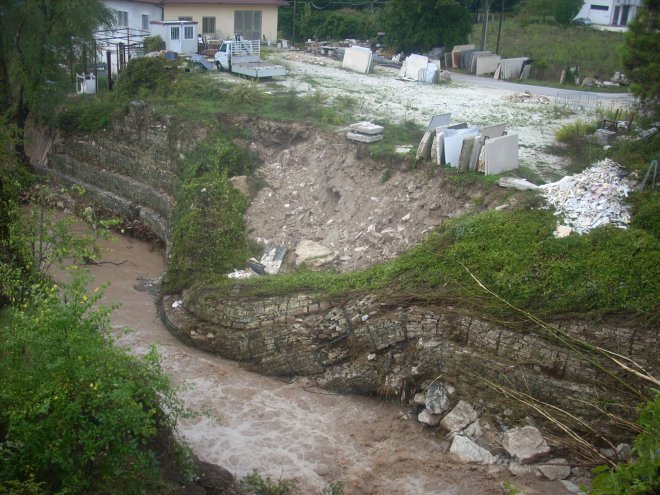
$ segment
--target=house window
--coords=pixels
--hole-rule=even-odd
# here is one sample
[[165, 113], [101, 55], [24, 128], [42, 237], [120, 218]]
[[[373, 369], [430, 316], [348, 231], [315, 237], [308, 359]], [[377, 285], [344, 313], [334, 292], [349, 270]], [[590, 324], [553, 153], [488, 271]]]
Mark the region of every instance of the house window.
[[243, 11], [237, 10], [234, 15], [234, 34], [239, 35], [249, 40], [261, 40], [262, 16], [262, 11], [256, 10]]
[[171, 27], [170, 35], [170, 39], [174, 41], [175, 40], [179, 40], [180, 38], [180, 28], [178, 27]]
[[128, 12], [124, 11], [116, 11], [117, 25], [119, 27], [128, 27]]
[[216, 28], [216, 18], [214, 17], [203, 17], [202, 20], [202, 25], [203, 33], [206, 34], [215, 34]]
[[193, 39], [193, 27], [191, 26], [185, 26], [184, 29], [184, 39], [189, 40]]
[[150, 27], [149, 20], [149, 15], [145, 14], [142, 14], [142, 30], [149, 31]]
[[609, 10], [609, 6], [605, 5], [599, 5], [591, 4], [590, 9], [591, 7], [591, 10], [603, 11], [607, 11]]
[[191, 21], [193, 20], [192, 17], [186, 16], [179, 16], [178, 19], [180, 21]]

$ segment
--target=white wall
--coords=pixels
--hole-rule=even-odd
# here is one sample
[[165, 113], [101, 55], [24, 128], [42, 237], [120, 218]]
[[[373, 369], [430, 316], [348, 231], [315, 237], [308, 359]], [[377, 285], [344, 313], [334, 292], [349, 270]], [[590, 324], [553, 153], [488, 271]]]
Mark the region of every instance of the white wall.
[[[614, 0], [586, 0], [580, 11], [576, 17], [581, 18], [588, 18], [595, 24], [610, 25], [614, 7]], [[594, 6], [599, 7], [607, 7], [607, 10], [595, 9], [593, 8]]]
[[156, 21], [163, 20], [163, 9], [153, 4], [145, 2], [124, 0], [105, 0], [104, 3], [109, 9], [117, 11], [123, 11], [128, 13], [128, 27], [134, 29], [142, 30], [142, 15], [144, 14], [148, 15], [150, 21]]

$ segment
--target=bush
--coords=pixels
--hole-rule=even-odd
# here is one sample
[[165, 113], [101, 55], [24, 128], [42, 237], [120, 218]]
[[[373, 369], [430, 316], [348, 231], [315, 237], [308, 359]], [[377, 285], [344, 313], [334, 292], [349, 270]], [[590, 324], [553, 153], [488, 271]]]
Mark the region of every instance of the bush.
[[[43, 482], [47, 492], [76, 493], [140, 493], [157, 491], [160, 485], [160, 472], [155, 453], [147, 447], [160, 431], [171, 432], [182, 409], [171, 388], [169, 378], [161, 371], [155, 350], [138, 360], [114, 345], [108, 333], [108, 310], [101, 308], [95, 309], [101, 293], [87, 297], [84, 277], [77, 276], [72, 284], [61, 290], [54, 284], [37, 292], [31, 302], [20, 308], [7, 310], [0, 332], [0, 484], [18, 480], [26, 488], [36, 488]], [[13, 493], [35, 493], [22, 490]]]
[[144, 52], [145, 54], [159, 51], [165, 49], [165, 42], [160, 36], [156, 35], [154, 36], [144, 37]]
[[594, 133], [597, 126], [591, 123], [586, 123], [583, 121], [578, 119], [575, 123], [565, 125], [557, 131], [555, 137], [558, 142], [563, 143], [571, 147], [579, 148], [583, 146], [585, 141], [586, 136]]
[[178, 74], [178, 70], [176, 64], [172, 63], [161, 57], [144, 57], [131, 60], [121, 73], [116, 89], [117, 93], [123, 96], [131, 98], [136, 97], [153, 95], [166, 96], [171, 92], [173, 84]]
[[607, 465], [598, 467], [594, 470], [595, 476], [592, 483], [593, 489], [589, 494], [594, 495], [653, 495], [660, 492], [660, 392], [656, 391], [655, 399], [647, 403], [641, 408], [638, 423], [642, 430], [633, 443], [632, 453], [633, 457], [629, 462], [620, 464], [612, 469]]
[[177, 204], [173, 217], [172, 253], [168, 265], [164, 283], [166, 292], [177, 292], [204, 278], [223, 276], [236, 268], [243, 267], [249, 256], [248, 246], [244, 236], [245, 226], [243, 217], [248, 205], [248, 199], [229, 183], [226, 172], [211, 172], [198, 177], [192, 178], [183, 185], [177, 196]]

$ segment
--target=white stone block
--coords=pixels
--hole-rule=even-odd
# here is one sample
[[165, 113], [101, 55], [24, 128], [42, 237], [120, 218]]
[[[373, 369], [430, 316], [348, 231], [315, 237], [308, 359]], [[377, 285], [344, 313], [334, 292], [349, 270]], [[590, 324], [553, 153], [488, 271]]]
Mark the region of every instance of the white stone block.
[[518, 156], [518, 134], [512, 134], [496, 138], [485, 140], [484, 149], [485, 175], [495, 175], [507, 171], [517, 169], [519, 165]]
[[354, 47], [356, 46], [345, 49], [344, 56], [342, 63], [342, 68], [361, 73], [367, 73], [371, 70], [372, 58], [373, 56], [371, 51], [362, 47]]
[[351, 131], [369, 135], [383, 134], [384, 130], [384, 127], [367, 121], [362, 121], [364, 122], [360, 122], [352, 124], [350, 126]]
[[384, 138], [382, 134], [378, 135], [366, 135], [352, 132], [348, 132], [347, 137], [349, 140], [366, 143], [371, 143], [380, 141]]

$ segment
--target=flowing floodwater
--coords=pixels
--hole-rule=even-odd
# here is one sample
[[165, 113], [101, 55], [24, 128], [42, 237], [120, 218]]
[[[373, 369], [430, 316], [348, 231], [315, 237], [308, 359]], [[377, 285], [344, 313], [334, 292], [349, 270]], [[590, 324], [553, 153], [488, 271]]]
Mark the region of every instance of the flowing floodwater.
[[119, 303], [112, 315], [112, 326], [120, 336], [118, 342], [136, 354], [143, 354], [153, 345], [157, 346], [163, 359], [163, 367], [182, 388], [180, 396], [188, 407], [206, 414], [182, 423], [180, 430], [196, 454], [205, 461], [221, 465], [239, 477], [256, 469], [274, 479], [294, 479], [303, 494], [318, 494], [332, 482], [343, 481], [346, 495], [374, 494], [403, 495], [423, 494], [454, 495], [503, 494], [502, 482], [507, 480], [524, 490], [525, 494], [567, 494], [562, 484], [529, 478], [522, 480], [511, 475], [506, 469], [457, 463], [446, 451], [447, 443], [440, 431], [428, 429], [413, 419], [407, 419], [397, 404], [364, 397], [337, 395], [301, 383], [290, 383], [252, 373], [241, 368], [239, 364], [187, 346], [168, 333], [158, 317], [152, 292], [146, 290], [144, 281], [159, 277], [164, 269], [163, 254], [146, 243], [118, 235], [113, 242], [105, 242], [104, 263], [90, 267], [94, 287], [109, 282], [104, 298], [105, 303]]

